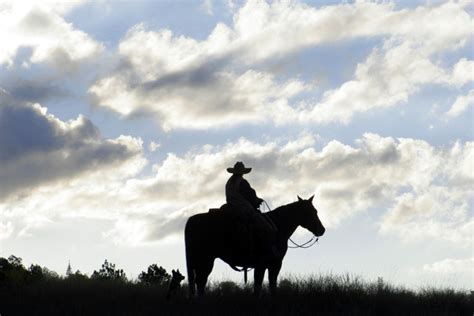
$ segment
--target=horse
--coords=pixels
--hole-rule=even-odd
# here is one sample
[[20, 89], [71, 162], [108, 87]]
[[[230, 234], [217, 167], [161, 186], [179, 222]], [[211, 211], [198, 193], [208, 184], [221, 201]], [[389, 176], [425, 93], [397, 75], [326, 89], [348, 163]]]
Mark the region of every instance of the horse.
[[296, 202], [281, 206], [272, 211], [265, 213], [271, 220], [277, 228], [276, 245], [277, 253], [272, 259], [261, 261], [257, 253], [252, 255], [247, 244], [242, 242], [243, 236], [236, 230], [235, 215], [231, 212], [222, 210], [194, 215], [187, 220], [185, 228], [185, 246], [189, 293], [190, 297], [194, 297], [196, 288], [199, 297], [203, 296], [208, 278], [212, 271], [215, 259], [219, 258], [234, 268], [238, 266], [250, 268], [254, 268], [254, 295], [259, 296], [265, 272], [268, 268], [268, 276], [270, 293], [273, 297], [276, 292], [278, 275], [281, 268], [283, 259], [288, 249], [288, 240], [299, 225], [318, 237], [322, 236], [325, 230], [312, 203], [314, 195], [306, 200], [299, 197]]

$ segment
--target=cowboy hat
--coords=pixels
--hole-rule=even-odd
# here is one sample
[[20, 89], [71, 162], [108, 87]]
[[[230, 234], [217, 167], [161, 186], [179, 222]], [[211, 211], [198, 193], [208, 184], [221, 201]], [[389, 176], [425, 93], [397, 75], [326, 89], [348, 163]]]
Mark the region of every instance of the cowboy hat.
[[238, 174], [245, 174], [249, 173], [252, 169], [253, 168], [246, 168], [243, 163], [244, 162], [236, 162], [233, 168], [227, 168], [227, 170], [229, 173]]

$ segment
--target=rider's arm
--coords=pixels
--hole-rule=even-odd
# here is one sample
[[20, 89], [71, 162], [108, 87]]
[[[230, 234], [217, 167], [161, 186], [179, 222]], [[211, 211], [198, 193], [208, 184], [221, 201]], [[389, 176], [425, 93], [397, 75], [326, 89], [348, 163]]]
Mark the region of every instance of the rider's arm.
[[261, 204], [263, 200], [257, 196], [256, 192], [244, 178], [240, 184], [239, 190], [242, 195], [256, 208], [258, 208], [260, 204]]

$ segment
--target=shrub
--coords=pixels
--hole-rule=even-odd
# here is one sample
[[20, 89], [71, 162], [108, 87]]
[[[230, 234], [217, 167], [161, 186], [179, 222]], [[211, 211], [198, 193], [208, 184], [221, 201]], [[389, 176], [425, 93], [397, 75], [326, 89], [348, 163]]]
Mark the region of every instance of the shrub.
[[168, 283], [171, 277], [170, 274], [168, 274], [164, 268], [160, 266], [157, 266], [157, 264], [153, 264], [148, 267], [147, 272], [142, 271], [138, 277], [139, 281], [139, 282], [149, 284], [163, 284]]
[[106, 260], [105, 260], [100, 270], [98, 271], [94, 270], [93, 274], [91, 275], [91, 279], [107, 280], [114, 281], [119, 281], [123, 282], [127, 281], [127, 279], [123, 269], [116, 269], [115, 264], [111, 263]]

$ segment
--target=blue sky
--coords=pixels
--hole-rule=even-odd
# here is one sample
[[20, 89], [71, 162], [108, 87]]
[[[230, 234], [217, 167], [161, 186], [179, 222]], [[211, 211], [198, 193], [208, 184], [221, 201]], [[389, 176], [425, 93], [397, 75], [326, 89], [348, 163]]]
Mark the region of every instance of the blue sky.
[[[90, 274], [107, 258], [135, 277], [151, 263], [184, 270], [183, 229], [187, 217], [224, 203], [225, 169], [240, 159], [254, 168], [248, 178], [260, 196], [276, 206], [316, 194], [314, 203], [327, 230], [317, 246], [307, 250], [289, 250], [282, 274], [302, 276], [318, 273], [354, 273], [371, 280], [381, 276], [393, 282], [413, 287], [429, 285], [473, 288], [473, 144], [474, 65], [472, 4], [467, 1], [324, 2], [202, 1], [77, 1], [69, 2], [41, 1], [3, 1], [0, 6], [0, 121], [0, 257], [13, 254], [63, 273], [70, 259], [73, 268]], [[240, 280], [241, 276], [218, 262], [212, 278]], [[303, 241], [310, 235], [299, 229], [294, 238]]]

